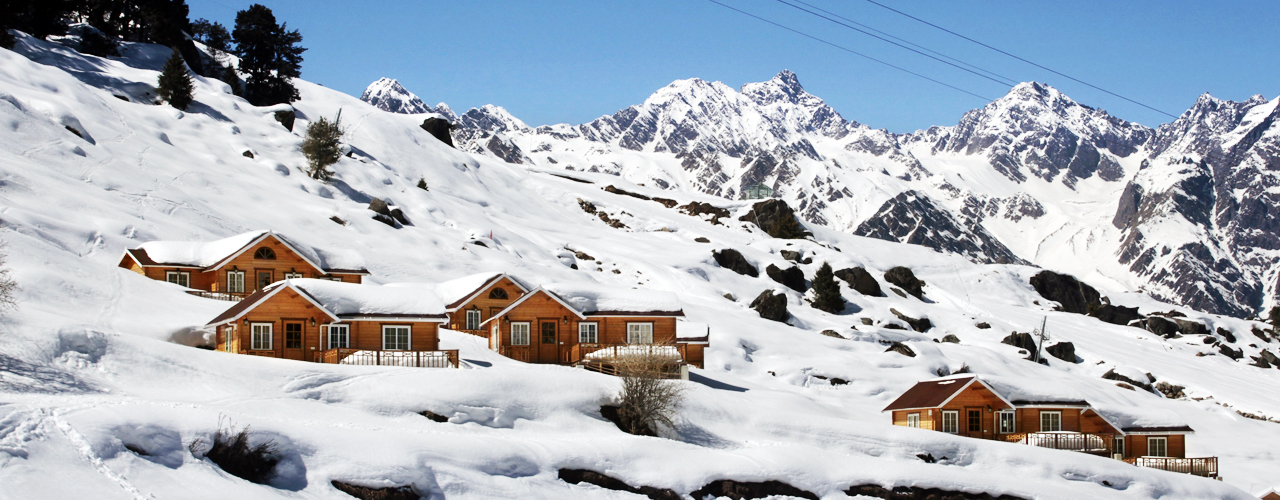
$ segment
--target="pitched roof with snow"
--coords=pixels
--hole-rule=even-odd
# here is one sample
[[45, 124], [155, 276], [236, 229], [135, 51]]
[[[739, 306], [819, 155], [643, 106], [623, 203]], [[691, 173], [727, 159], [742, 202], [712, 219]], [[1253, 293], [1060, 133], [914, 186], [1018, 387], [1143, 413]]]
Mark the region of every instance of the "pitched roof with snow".
[[980, 379], [996, 393], [1016, 406], [1085, 407], [1089, 406], [1083, 395], [1074, 389], [1054, 382], [1021, 378], [1014, 378], [983, 375]]
[[1126, 434], [1137, 433], [1191, 433], [1195, 431], [1178, 415], [1173, 411], [1122, 406], [1105, 405], [1092, 407], [1092, 410], [1113, 426]]
[[585, 315], [668, 316], [683, 316], [681, 301], [674, 293], [668, 292], [611, 287], [595, 284], [572, 284], [558, 283], [543, 285], [543, 289], [553, 294], [579, 312]]
[[676, 335], [677, 341], [684, 343], [692, 343], [707, 342], [709, 339], [709, 325], [705, 323], [699, 323], [683, 321], [678, 321], [676, 325]]
[[901, 395], [882, 411], [940, 407], [976, 380], [974, 376], [963, 376], [959, 377], [948, 377], [940, 379], [919, 382], [913, 386]]
[[528, 292], [532, 289], [513, 276], [498, 272], [486, 272], [475, 274], [436, 284], [435, 289], [436, 294], [445, 302], [447, 309], [452, 311], [473, 299], [484, 290], [503, 278], [507, 278], [524, 292]]
[[291, 250], [316, 268], [329, 273], [350, 274], [368, 274], [359, 255], [349, 252], [320, 251], [304, 245], [300, 245], [274, 232], [262, 230], [248, 232], [209, 242], [195, 241], [150, 241], [124, 252], [141, 266], [190, 267], [206, 269], [218, 267], [260, 241], [268, 237], [275, 237]]
[[355, 320], [377, 318], [394, 318], [445, 321], [446, 317], [444, 304], [434, 292], [434, 286], [404, 284], [393, 287], [302, 278], [284, 280], [273, 284], [253, 294], [233, 306], [205, 326], [213, 326], [237, 320], [274, 295], [285, 289], [293, 289], [335, 320], [344, 319]]

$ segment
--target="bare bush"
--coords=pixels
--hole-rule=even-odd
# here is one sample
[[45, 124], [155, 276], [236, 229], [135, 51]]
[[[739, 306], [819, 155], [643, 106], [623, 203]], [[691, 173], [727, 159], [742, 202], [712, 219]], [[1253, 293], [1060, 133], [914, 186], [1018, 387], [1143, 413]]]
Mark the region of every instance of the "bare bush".
[[[203, 455], [226, 472], [235, 476], [257, 484], [267, 484], [274, 474], [275, 467], [282, 459], [273, 440], [268, 439], [251, 446], [251, 428], [247, 426], [237, 432], [233, 425], [220, 419], [218, 429], [213, 438], [212, 444]], [[197, 439], [189, 445], [189, 450], [195, 455], [199, 456], [199, 449], [204, 448], [204, 439]]]
[[619, 355], [612, 361], [622, 380], [622, 388], [618, 395], [620, 428], [629, 433], [640, 435], [655, 435], [659, 427], [671, 429], [675, 427], [674, 421], [684, 397], [684, 387], [677, 381], [666, 378], [679, 371], [678, 359], [670, 354], [676, 352], [674, 346], [659, 345], [638, 346]]

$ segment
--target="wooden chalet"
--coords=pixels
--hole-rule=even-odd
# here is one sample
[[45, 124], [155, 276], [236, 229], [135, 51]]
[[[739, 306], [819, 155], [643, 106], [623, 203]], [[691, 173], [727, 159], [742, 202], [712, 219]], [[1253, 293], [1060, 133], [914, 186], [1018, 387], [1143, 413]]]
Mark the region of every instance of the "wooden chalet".
[[531, 288], [516, 278], [503, 273], [490, 273], [476, 274], [437, 284], [435, 288], [437, 293], [445, 303], [449, 329], [484, 337], [489, 335], [480, 325], [506, 308], [529, 292]]
[[1261, 500], [1280, 500], [1280, 492], [1278, 492], [1274, 489], [1270, 489], [1257, 496]]
[[361, 267], [335, 268], [324, 266], [319, 255], [310, 249], [290, 242], [285, 238], [270, 231], [253, 231], [210, 242], [152, 241], [124, 251], [118, 266], [157, 280], [165, 281], [192, 289], [190, 293], [211, 298], [237, 301], [280, 280], [295, 278], [314, 278], [359, 284], [368, 271]]
[[679, 300], [672, 293], [629, 289], [617, 289], [599, 286], [555, 284], [543, 286], [530, 291], [483, 322], [482, 327], [487, 328], [491, 349], [511, 358], [527, 362], [601, 367], [610, 359], [640, 349], [648, 349], [671, 357], [677, 364], [702, 366], [702, 348], [707, 345], [705, 329], [701, 331], [701, 336], [682, 339], [677, 336], [677, 320], [684, 316]]
[[422, 367], [458, 367], [457, 350], [439, 351], [438, 328], [447, 321], [444, 305], [430, 287], [380, 286], [302, 278], [289, 279], [266, 286], [237, 303], [206, 325], [216, 331], [216, 349], [224, 352], [327, 363]]
[[1014, 385], [970, 375], [962, 375], [920, 382], [901, 395], [882, 411], [891, 412], [893, 425], [928, 429], [975, 438], [994, 440], [1089, 453], [1119, 459], [1131, 464], [1210, 477], [1217, 477], [1217, 457], [1187, 458], [1185, 454], [1185, 437], [1195, 431], [1175, 419], [1154, 419], [1121, 409], [1096, 408], [1075, 394], [1050, 391], [1028, 391]]

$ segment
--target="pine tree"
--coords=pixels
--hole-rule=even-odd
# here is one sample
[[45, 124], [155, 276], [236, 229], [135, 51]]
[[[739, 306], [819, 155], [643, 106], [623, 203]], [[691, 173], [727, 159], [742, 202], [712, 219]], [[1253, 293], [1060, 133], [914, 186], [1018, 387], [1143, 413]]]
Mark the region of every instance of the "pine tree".
[[814, 292], [813, 307], [833, 314], [841, 312], [844, 308], [845, 302], [841, 294], [839, 286], [835, 279], [833, 271], [830, 265], [825, 262], [814, 275], [812, 282], [812, 288]]
[[323, 117], [308, 125], [302, 149], [308, 161], [308, 168], [307, 173], [311, 178], [323, 181], [328, 181], [334, 173], [327, 167], [336, 163], [341, 158], [340, 140], [343, 135], [340, 125], [340, 114], [332, 123]]
[[420, 178], [420, 179], [417, 184], [417, 187], [423, 190], [428, 191], [429, 191], [429, 187], [424, 178]]
[[269, 8], [255, 3], [247, 9], [237, 13], [235, 26], [232, 35], [240, 61], [240, 70], [247, 74], [245, 93], [248, 100], [254, 105], [263, 106], [296, 101], [300, 96], [290, 80], [300, 76], [301, 54], [307, 49], [297, 46], [303, 38], [296, 30], [290, 32], [284, 24], [277, 25], [275, 17]]
[[217, 22], [211, 22], [204, 18], [200, 18], [191, 22], [191, 33], [193, 38], [217, 53], [231, 52], [231, 36], [224, 26]]
[[185, 110], [193, 101], [193, 95], [194, 85], [185, 63], [179, 51], [174, 50], [171, 56], [165, 64], [159, 77], [157, 93], [161, 99], [169, 103], [175, 108]]
[[223, 73], [221, 80], [229, 85], [234, 96], [243, 96], [243, 90], [244, 90], [234, 63], [230, 63]]

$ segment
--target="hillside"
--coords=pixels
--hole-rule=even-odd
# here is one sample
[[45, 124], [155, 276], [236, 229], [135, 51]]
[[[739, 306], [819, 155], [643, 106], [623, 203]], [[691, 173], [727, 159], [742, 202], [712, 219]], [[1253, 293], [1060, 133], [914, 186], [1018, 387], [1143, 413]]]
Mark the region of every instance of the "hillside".
[[[1251, 364], [1277, 345], [1261, 324], [1163, 303], [1109, 281], [1093, 283], [1115, 304], [1138, 307], [1144, 314], [1174, 310], [1207, 326], [1210, 333], [1169, 338], [1054, 308], [1029, 285], [1035, 266], [981, 262], [920, 246], [862, 236], [810, 221], [811, 239], [777, 239], [741, 219], [753, 206], [683, 183], [640, 185], [624, 172], [539, 167], [448, 148], [419, 127], [427, 116], [389, 113], [355, 98], [302, 80], [292, 132], [273, 118], [286, 107], [253, 108], [221, 82], [196, 77], [196, 102], [186, 113], [153, 103], [152, 86], [169, 49], [126, 42], [118, 58], [100, 59], [21, 35], [14, 51], [0, 50], [0, 233], [21, 290], [18, 309], [0, 327], [0, 478], [6, 498], [350, 498], [329, 485], [334, 480], [378, 486], [409, 485], [428, 498], [633, 498], [637, 496], [558, 480], [559, 468], [584, 468], [686, 495], [715, 480], [781, 480], [823, 498], [843, 498], [853, 485], [907, 486], [1030, 498], [1238, 498], [1280, 483], [1279, 371]], [[694, 372], [677, 427], [665, 438], [625, 435], [599, 413], [620, 385], [615, 378], [566, 367], [522, 364], [491, 353], [481, 338], [445, 331], [443, 344], [463, 351], [461, 370], [329, 366], [212, 352], [191, 347], [208, 341], [201, 327], [228, 306], [116, 267], [123, 250], [150, 240], [212, 240], [256, 229], [272, 229], [329, 257], [364, 262], [374, 282], [438, 282], [481, 271], [506, 271], [534, 283], [595, 283], [675, 292], [689, 320], [711, 326], [706, 368]], [[1218, 456], [1224, 482], [1130, 466], [1110, 459], [893, 426], [881, 409], [916, 382], [965, 368], [977, 374], [1033, 386], [1070, 389], [1093, 403], [1192, 426], [1187, 456]], [[806, 306], [803, 296], [763, 276], [752, 279], [716, 265], [712, 250], [736, 248], [757, 268], [791, 266], [781, 251], [797, 251], [814, 260], [798, 266], [810, 279], [820, 264], [866, 268], [887, 294], [872, 298], [840, 285], [848, 306], [838, 315]], [[275, 440], [286, 457], [270, 486], [247, 483], [186, 452], [188, 444], [212, 436], [222, 418]], [[341, 113], [347, 149], [331, 182], [317, 182], [302, 174], [301, 133], [308, 122]], [[1081, 361], [1034, 364], [1001, 339], [1015, 331], [1028, 332], [1046, 317], [1055, 342], [1070, 341]], [[643, 195], [708, 203], [732, 212], [720, 225], [651, 201], [604, 190], [608, 186]], [[1123, 388], [1101, 376], [1111, 370], [1184, 387], [1185, 399]], [[835, 134], [875, 132], [834, 119], [815, 106], [809, 114], [784, 113], [789, 121]], [[790, 325], [762, 319], [747, 304], [769, 288], [787, 296]], [[923, 299], [894, 294], [883, 273], [905, 265], [925, 282]], [[808, 150], [750, 130], [724, 130], [723, 148], [764, 144]], [[396, 229], [373, 219], [367, 204], [376, 197], [402, 209], [410, 224]], [[900, 187], [920, 166], [890, 154], [876, 167], [896, 170], [876, 181]], [[895, 312], [933, 323], [925, 333], [906, 329]], [[876, 206], [895, 191], [856, 189], [849, 188]], [[613, 136], [625, 126], [605, 120], [595, 130]], [[440, 424], [416, 414], [425, 409], [451, 418]], [[583, 202], [624, 227], [610, 227]], [[126, 450], [125, 444], [144, 447], [149, 457]], [[888, 350], [896, 341], [916, 355]], [[1218, 353], [1239, 348], [1239, 361]], [[756, 100], [778, 96], [760, 87]]]

